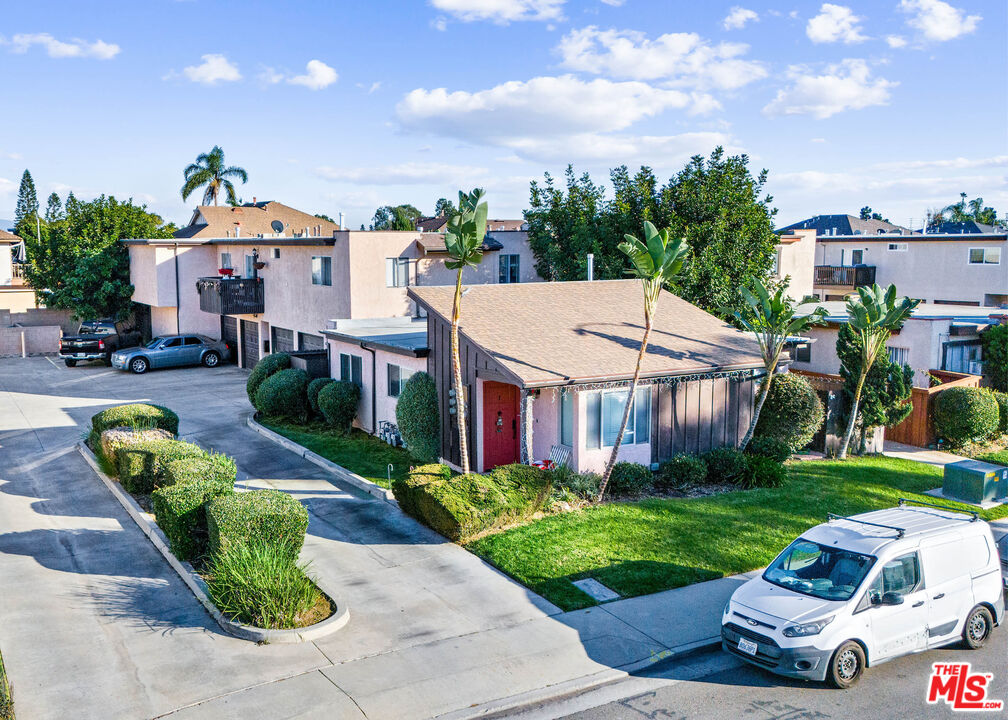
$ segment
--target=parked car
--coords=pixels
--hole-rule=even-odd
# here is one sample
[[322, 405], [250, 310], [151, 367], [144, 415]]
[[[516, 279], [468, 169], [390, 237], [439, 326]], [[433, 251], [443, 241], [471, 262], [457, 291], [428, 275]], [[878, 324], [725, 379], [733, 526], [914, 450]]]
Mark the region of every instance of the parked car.
[[123, 323], [110, 320], [88, 320], [80, 324], [77, 334], [63, 336], [60, 341], [59, 357], [63, 359], [67, 367], [75, 367], [78, 361], [101, 360], [111, 363], [111, 355], [117, 350], [139, 345], [142, 339], [141, 334]]
[[1004, 589], [1008, 593], [1008, 528], [1003, 525], [992, 525], [992, 530], [998, 550], [1003, 580]]
[[230, 346], [225, 342], [194, 334], [155, 337], [144, 346], [116, 352], [112, 354], [111, 363], [117, 369], [128, 369], [134, 373], [141, 374], [152, 368], [159, 368], [196, 365], [202, 364], [207, 367], [214, 367], [230, 358]]
[[906, 655], [962, 641], [968, 649], [980, 648], [1005, 615], [999, 560], [990, 526], [972, 514], [964, 514], [928, 504], [900, 500], [900, 507], [847, 517], [830, 515], [828, 522], [810, 529], [789, 545], [762, 573], [737, 589], [723, 610], [722, 647], [729, 653], [783, 676], [830, 682], [834, 687], [847, 688], [857, 681], [865, 668]]

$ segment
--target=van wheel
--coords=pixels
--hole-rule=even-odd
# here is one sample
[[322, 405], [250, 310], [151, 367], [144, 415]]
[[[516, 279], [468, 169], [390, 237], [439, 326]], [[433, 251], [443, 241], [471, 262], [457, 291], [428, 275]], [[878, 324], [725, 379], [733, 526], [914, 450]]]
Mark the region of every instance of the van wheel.
[[212, 352], [212, 351], [205, 354], [202, 361], [203, 365], [209, 368], [216, 367], [220, 361], [220, 357], [216, 352]]
[[836, 650], [831, 659], [827, 674], [827, 679], [832, 686], [839, 689], [846, 689], [854, 685], [858, 680], [865, 665], [865, 655], [861, 646], [857, 642], [849, 641], [843, 644]]
[[963, 642], [968, 649], [979, 649], [983, 647], [993, 627], [993, 619], [989, 610], [983, 606], [976, 606], [968, 616], [963, 631]]

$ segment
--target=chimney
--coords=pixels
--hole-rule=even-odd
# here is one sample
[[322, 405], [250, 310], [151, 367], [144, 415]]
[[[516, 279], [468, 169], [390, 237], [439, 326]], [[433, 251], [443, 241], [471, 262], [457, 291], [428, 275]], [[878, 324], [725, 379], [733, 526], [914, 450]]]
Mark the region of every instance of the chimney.
[[593, 281], [594, 269], [594, 253], [587, 253], [587, 281]]
[[235, 236], [236, 238], [240, 237], [240, 230], [241, 232], [240, 222], [235, 224]]
[[255, 205], [257, 201], [257, 200], [256, 196], [253, 196], [253, 205]]
[[344, 230], [344, 214], [341, 210], [338, 215], [338, 225], [340, 230]]

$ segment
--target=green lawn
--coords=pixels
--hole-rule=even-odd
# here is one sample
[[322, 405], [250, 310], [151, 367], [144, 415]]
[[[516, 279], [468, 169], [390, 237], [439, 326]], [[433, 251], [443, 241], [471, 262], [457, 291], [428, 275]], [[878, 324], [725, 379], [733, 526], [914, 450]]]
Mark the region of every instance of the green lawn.
[[388, 488], [388, 464], [393, 465], [391, 479], [404, 478], [411, 464], [417, 464], [405, 450], [393, 447], [373, 436], [355, 428], [348, 437], [334, 431], [324, 422], [315, 421], [302, 425], [266, 419], [260, 420], [261, 424], [329, 460], [383, 487]]
[[990, 453], [977, 456], [976, 459], [981, 461], [1008, 466], [1008, 449]]
[[7, 678], [2, 656], [0, 656], [0, 720], [14, 720], [14, 714], [13, 701], [9, 684]]
[[[594, 601], [569, 582], [591, 576], [627, 598], [764, 567], [799, 533], [826, 520], [827, 511], [847, 515], [895, 505], [900, 496], [935, 501], [918, 493], [941, 485], [941, 469], [921, 463], [882, 457], [871, 457], [845, 461], [805, 461], [789, 465], [789, 482], [782, 488], [734, 492], [712, 497], [689, 499], [655, 499], [632, 503], [612, 503], [545, 518], [473, 541], [468, 548], [565, 610], [594, 605]], [[1008, 506], [980, 513], [987, 519], [1008, 516]]]

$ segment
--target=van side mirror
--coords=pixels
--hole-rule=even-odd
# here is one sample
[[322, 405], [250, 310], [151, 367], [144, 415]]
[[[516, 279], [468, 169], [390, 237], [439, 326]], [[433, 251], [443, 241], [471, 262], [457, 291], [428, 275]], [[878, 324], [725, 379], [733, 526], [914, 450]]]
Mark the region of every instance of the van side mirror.
[[882, 594], [881, 605], [900, 605], [904, 603], [904, 598], [902, 594], [898, 592], [893, 591]]

